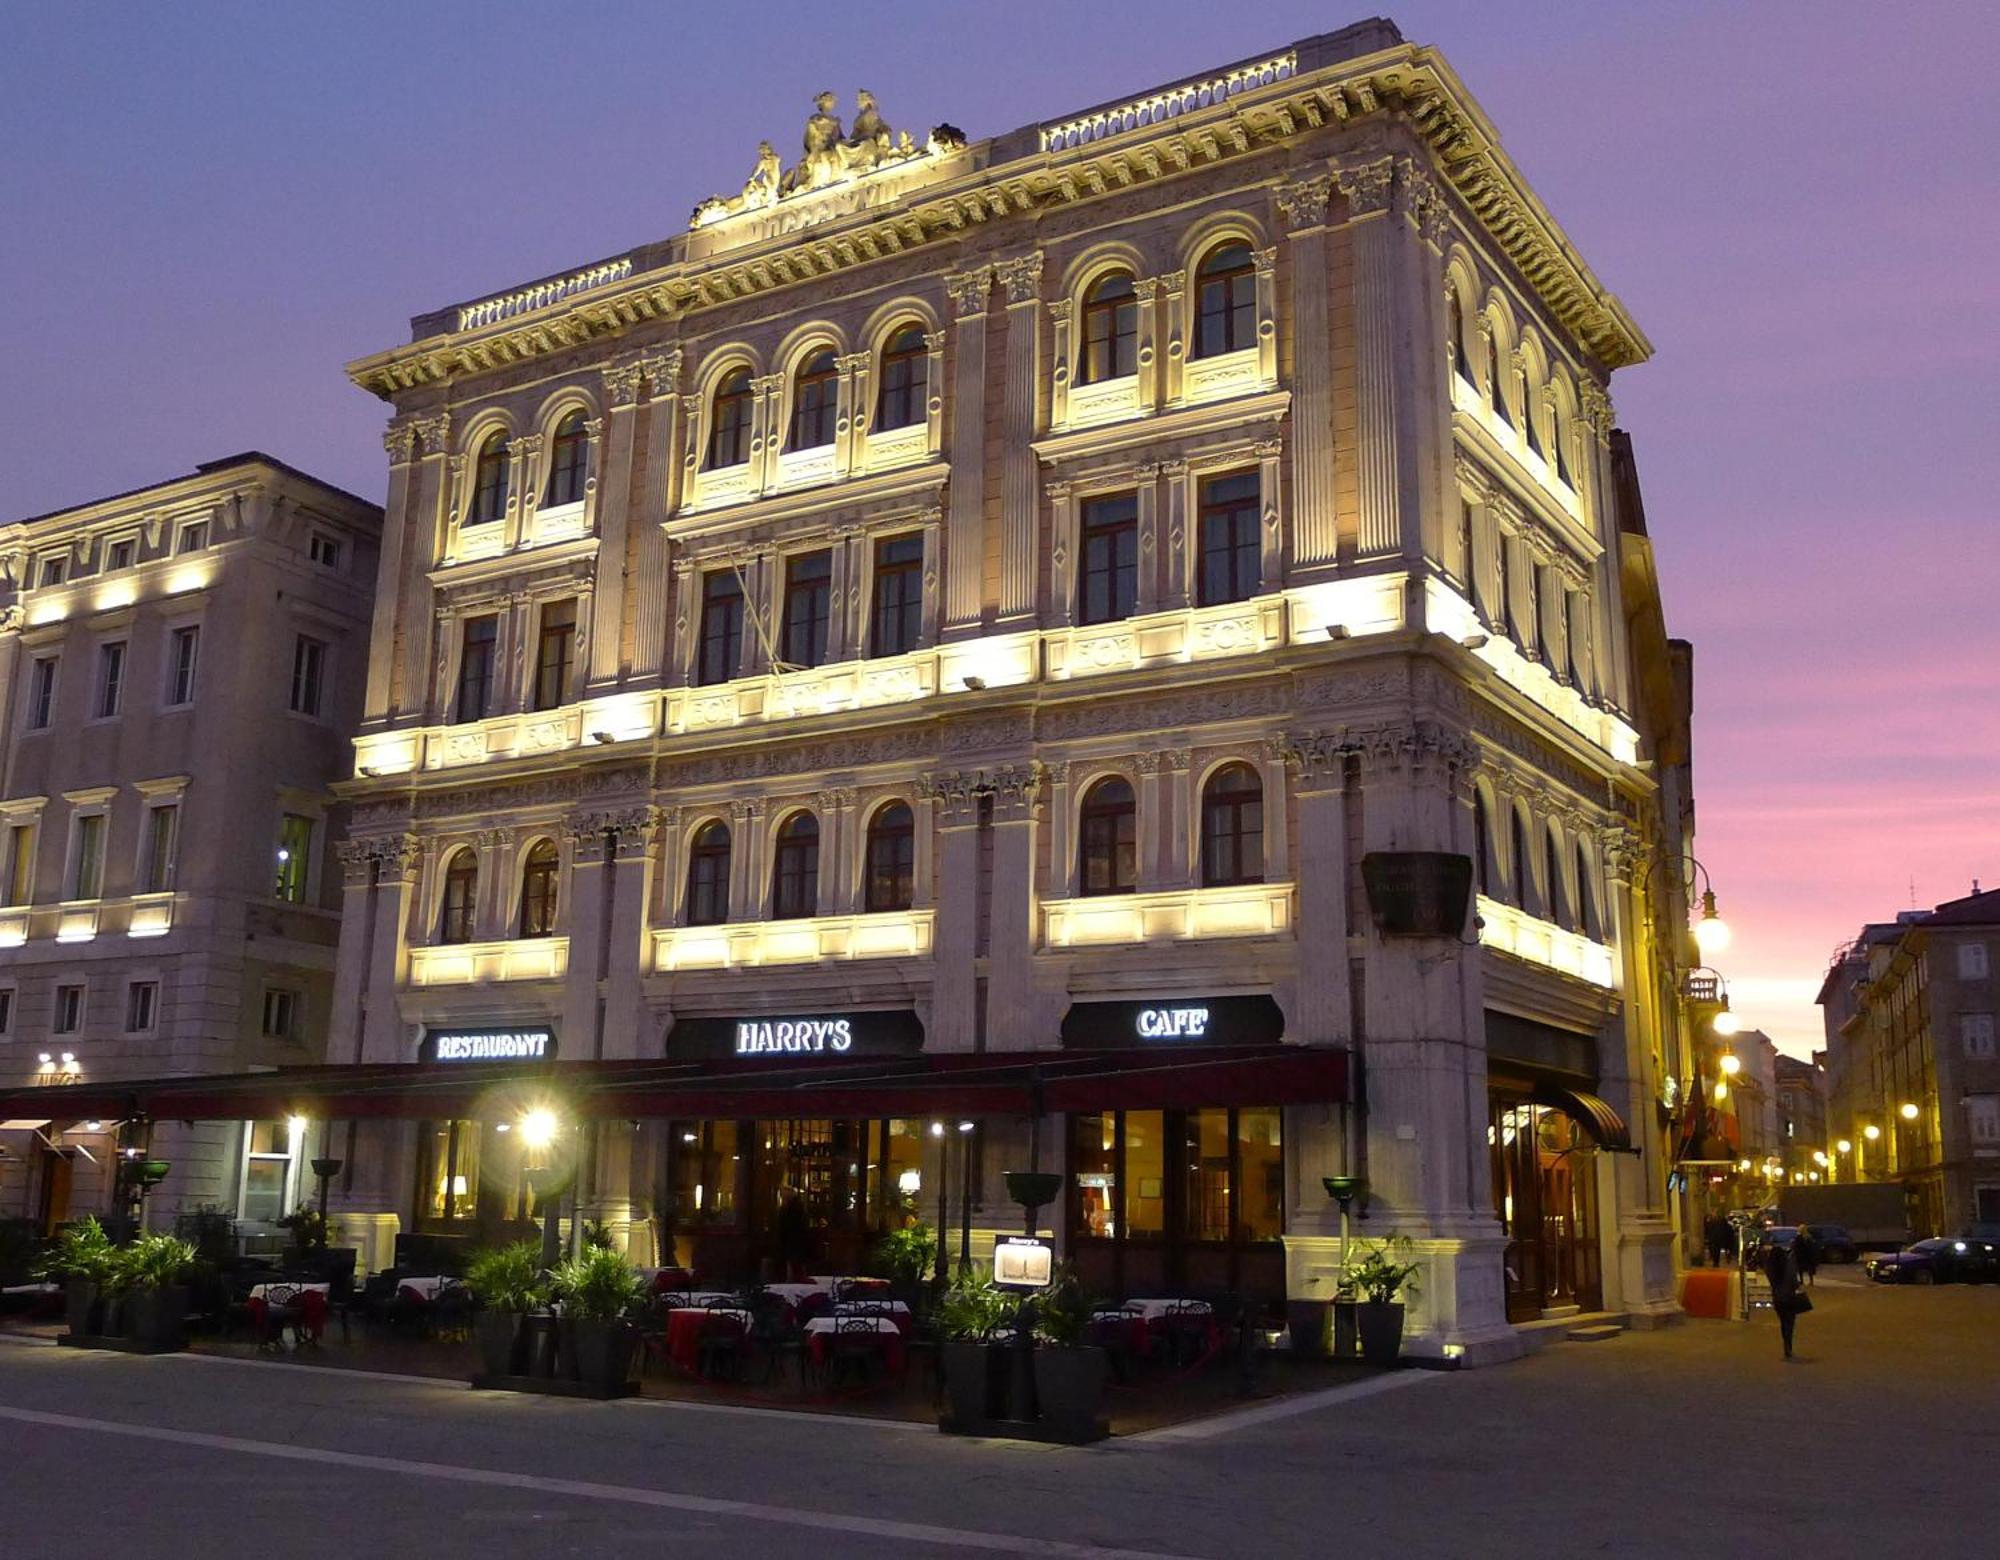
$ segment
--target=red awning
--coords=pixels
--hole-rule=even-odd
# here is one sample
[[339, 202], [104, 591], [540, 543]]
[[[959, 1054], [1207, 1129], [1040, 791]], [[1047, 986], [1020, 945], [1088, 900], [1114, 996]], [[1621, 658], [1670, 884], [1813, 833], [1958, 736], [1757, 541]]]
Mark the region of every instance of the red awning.
[[1346, 1098], [1346, 1052], [1332, 1048], [1176, 1046], [1085, 1052], [936, 1054], [843, 1060], [655, 1061], [556, 1061], [535, 1065], [503, 1062], [301, 1067], [244, 1074], [34, 1088], [0, 1094], [0, 1116], [34, 1115], [47, 1119], [245, 1120], [303, 1115], [321, 1119], [508, 1119], [531, 1103], [552, 1101], [575, 1119], [1029, 1115], [1038, 1106], [1048, 1112], [1328, 1103]]

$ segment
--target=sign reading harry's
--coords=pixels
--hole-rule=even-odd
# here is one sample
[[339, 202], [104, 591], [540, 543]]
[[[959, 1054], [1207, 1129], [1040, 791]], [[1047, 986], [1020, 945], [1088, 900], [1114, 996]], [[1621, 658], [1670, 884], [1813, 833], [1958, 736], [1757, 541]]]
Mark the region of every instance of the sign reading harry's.
[[427, 1032], [422, 1049], [424, 1059], [438, 1062], [455, 1063], [482, 1061], [536, 1061], [553, 1059], [556, 1052], [556, 1035], [548, 1025], [468, 1029], [432, 1029]]
[[876, 1055], [913, 1055], [923, 1048], [923, 1027], [916, 1013], [908, 1009], [677, 1018], [667, 1038], [666, 1051], [669, 1056], [770, 1061], [823, 1059], [830, 1060]]
[[735, 1055], [755, 1055], [778, 1053], [846, 1053], [853, 1044], [852, 1022], [846, 1018], [803, 1018], [770, 1020], [739, 1020], [735, 1027]]

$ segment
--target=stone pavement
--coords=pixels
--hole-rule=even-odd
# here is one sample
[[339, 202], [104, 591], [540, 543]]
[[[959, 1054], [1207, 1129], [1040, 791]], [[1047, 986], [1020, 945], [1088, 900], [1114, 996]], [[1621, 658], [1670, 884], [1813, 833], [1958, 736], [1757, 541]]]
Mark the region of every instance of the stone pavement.
[[593, 1404], [509, 1396], [262, 1361], [134, 1358], [0, 1344], [0, 1553], [13, 1560], [89, 1555], [428, 1559], [633, 1554], [891, 1557], [966, 1553], [1229, 1556], [1686, 1555], [1994, 1555], [1989, 1484], [2000, 1448], [2000, 1288], [1873, 1289], [1834, 1269], [1801, 1325], [1801, 1365], [1781, 1362], [1774, 1323], [1695, 1323], [1592, 1345], [1562, 1344], [1515, 1365], [1459, 1374], [1403, 1373], [1343, 1390], [1330, 1401], [1278, 1400], [1227, 1418], [1084, 1450], [963, 1442], [905, 1425], [649, 1402]]

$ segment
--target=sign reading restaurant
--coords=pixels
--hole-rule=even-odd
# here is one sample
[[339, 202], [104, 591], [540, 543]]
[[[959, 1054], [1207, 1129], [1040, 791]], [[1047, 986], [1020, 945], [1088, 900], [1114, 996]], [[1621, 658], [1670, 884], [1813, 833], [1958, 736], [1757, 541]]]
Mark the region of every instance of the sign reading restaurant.
[[551, 1027], [544, 1025], [469, 1028], [430, 1028], [426, 1033], [420, 1052], [424, 1060], [446, 1063], [485, 1061], [536, 1061], [553, 1059], [557, 1049], [556, 1035]]
[[1285, 1032], [1282, 1011], [1269, 995], [1178, 998], [1147, 1001], [1080, 1002], [1071, 1004], [1061, 1026], [1064, 1047], [1107, 1048], [1183, 1043], [1200, 1043], [1224, 1045], [1277, 1043]]
[[922, 1051], [923, 1025], [915, 1011], [904, 1009], [687, 1018], [677, 1019], [666, 1039], [669, 1056], [784, 1060], [827, 1059], [873, 1055], [907, 1055]]

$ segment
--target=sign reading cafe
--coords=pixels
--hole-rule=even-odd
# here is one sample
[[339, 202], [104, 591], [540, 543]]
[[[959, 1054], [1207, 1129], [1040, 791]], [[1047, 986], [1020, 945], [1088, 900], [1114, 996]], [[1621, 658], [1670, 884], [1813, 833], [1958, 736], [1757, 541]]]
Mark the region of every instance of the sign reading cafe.
[[1062, 1024], [1063, 1045], [1072, 1048], [1112, 1048], [1168, 1044], [1259, 1045], [1279, 1043], [1284, 1033], [1283, 1014], [1270, 995], [1228, 995], [1207, 997], [1170, 997], [1153, 1000], [1076, 1002], [1069, 1007]]
[[490, 1061], [537, 1061], [554, 1059], [557, 1047], [554, 1030], [545, 1024], [509, 1027], [433, 1029], [427, 1031], [422, 1048], [423, 1059], [443, 1063]]

